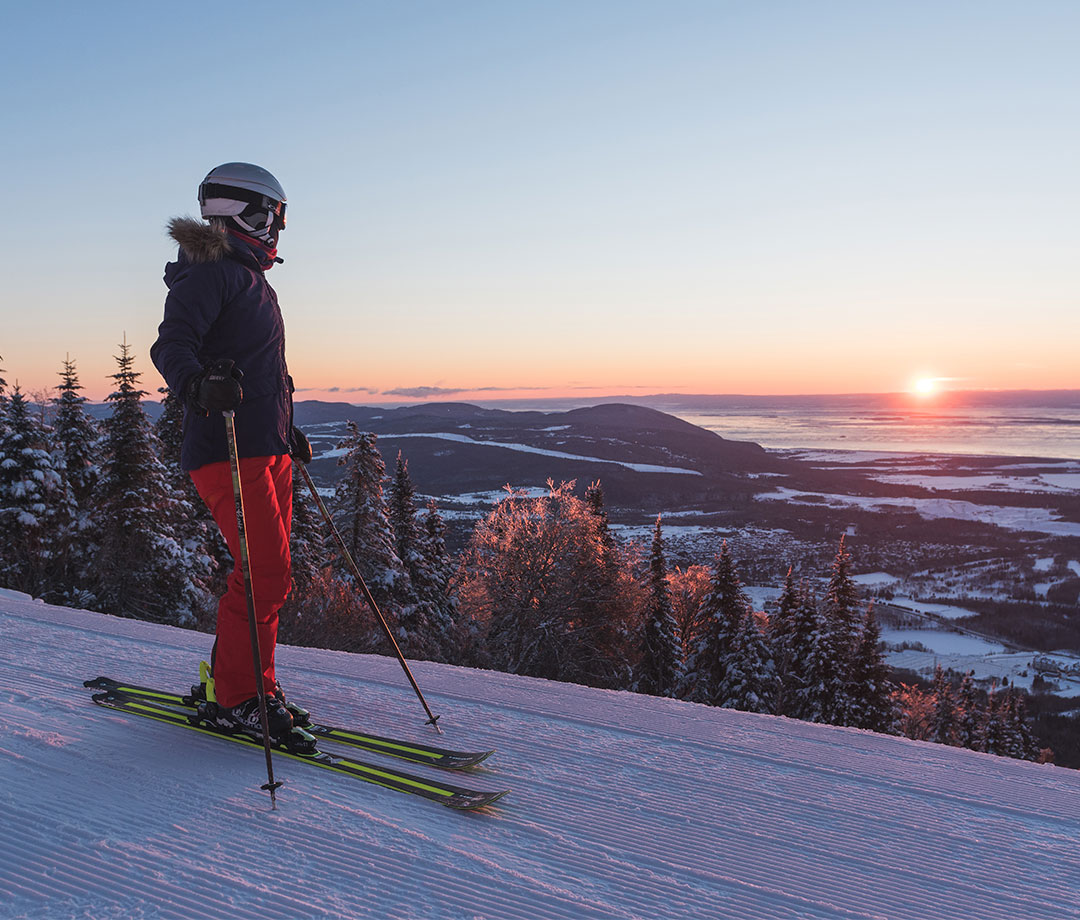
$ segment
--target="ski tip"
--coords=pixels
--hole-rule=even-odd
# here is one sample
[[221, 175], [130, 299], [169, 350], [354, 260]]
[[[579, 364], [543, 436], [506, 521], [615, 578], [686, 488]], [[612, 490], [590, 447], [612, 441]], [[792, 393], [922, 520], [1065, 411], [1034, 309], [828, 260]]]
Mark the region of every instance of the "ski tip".
[[457, 810], [476, 810], [488, 807], [508, 794], [510, 790], [501, 790], [492, 792], [464, 792], [456, 793], [443, 801], [446, 806]]
[[84, 681], [82, 685], [86, 688], [97, 689], [107, 689], [114, 685], [115, 682], [112, 679], [102, 676], [96, 678]]

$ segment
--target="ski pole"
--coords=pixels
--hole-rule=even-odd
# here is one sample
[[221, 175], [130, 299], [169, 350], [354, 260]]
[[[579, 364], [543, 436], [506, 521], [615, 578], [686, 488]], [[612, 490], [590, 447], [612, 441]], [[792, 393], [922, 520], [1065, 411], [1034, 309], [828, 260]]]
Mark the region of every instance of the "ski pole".
[[340, 551], [357, 581], [366, 601], [377, 617], [411, 685], [428, 716], [427, 724], [433, 725], [438, 733], [443, 733], [438, 724], [439, 717], [433, 714], [418, 685], [394, 637], [392, 632], [362, 576], [345, 543], [328, 512], [303, 462], [298, 462], [298, 466], [314, 498], [323, 519], [331, 530]]
[[250, 566], [235, 428], [234, 410], [223, 410], [228, 446], [238, 529], [238, 537], [241, 567], [245, 585], [253, 663], [265, 753], [268, 781], [259, 788], [270, 792], [272, 809], [276, 810], [276, 791], [283, 783], [274, 781], [269, 727], [265, 694], [263, 683], [263, 671]]

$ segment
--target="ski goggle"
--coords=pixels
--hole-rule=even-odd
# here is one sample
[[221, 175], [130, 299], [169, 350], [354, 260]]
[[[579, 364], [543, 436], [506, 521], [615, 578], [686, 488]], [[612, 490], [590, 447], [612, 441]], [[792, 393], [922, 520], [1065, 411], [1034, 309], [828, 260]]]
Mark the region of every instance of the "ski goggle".
[[209, 199], [223, 199], [248, 202], [248, 204], [257, 206], [261, 210], [265, 210], [273, 213], [282, 227], [285, 225], [285, 218], [287, 203], [283, 201], [279, 201], [261, 193], [233, 186], [204, 182], [199, 186], [198, 197], [199, 204], [204, 204]]

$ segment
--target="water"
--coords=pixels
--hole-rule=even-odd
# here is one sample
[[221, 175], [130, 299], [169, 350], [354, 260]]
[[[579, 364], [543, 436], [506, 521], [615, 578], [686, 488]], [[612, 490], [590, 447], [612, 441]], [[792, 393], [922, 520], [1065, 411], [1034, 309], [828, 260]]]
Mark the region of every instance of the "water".
[[753, 441], [771, 449], [817, 449], [904, 452], [1080, 459], [1080, 390], [943, 393], [924, 399], [908, 394], [817, 396], [725, 396], [671, 395], [580, 401], [563, 400], [484, 403], [493, 407], [555, 411], [604, 402], [630, 402], [659, 409], [733, 440]]
[[738, 411], [682, 412], [673, 414], [729, 439], [754, 441], [765, 447], [917, 452], [1080, 459], [1080, 411], [1055, 410], [1052, 415], [1043, 410], [1011, 411], [1004, 415], [1000, 409], [956, 409], [934, 413], [899, 414], [893, 411], [865, 411], [853, 414], [849, 409], [777, 410], [761, 414]]

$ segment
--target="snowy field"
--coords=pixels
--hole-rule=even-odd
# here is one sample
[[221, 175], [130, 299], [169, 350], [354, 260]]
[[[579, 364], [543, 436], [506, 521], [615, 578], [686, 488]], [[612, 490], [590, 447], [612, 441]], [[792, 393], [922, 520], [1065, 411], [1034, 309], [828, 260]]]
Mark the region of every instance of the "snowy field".
[[760, 493], [755, 496], [755, 501], [776, 501], [794, 505], [809, 504], [818, 507], [843, 508], [859, 508], [870, 510], [904, 509], [913, 511], [925, 519], [954, 519], [983, 523], [1010, 530], [1035, 532], [1064, 537], [1080, 537], [1080, 524], [1063, 520], [1049, 509], [986, 505], [953, 499], [893, 497], [872, 497], [808, 492], [781, 487], [767, 493]]
[[[461, 813], [280, 758], [276, 770], [284, 782], [276, 813], [268, 807], [261, 753], [92, 705], [80, 681], [100, 673], [179, 688], [188, 683], [209, 642], [205, 635], [44, 605], [9, 593], [0, 596], [0, 779], [4, 833], [0, 835], [0, 917], [58, 920], [73, 918], [488, 918], [492, 920], [714, 918], [789, 920], [832, 918], [1055, 920], [1080, 917], [1080, 773], [857, 731], [440, 665], [416, 664], [417, 677], [446, 728], [449, 747], [498, 747], [490, 766], [471, 772], [470, 785], [513, 790], [487, 813]], [[281, 678], [293, 695], [328, 721], [362, 722], [370, 731], [430, 739], [417, 703], [393, 659], [284, 647], [279, 657]]]

